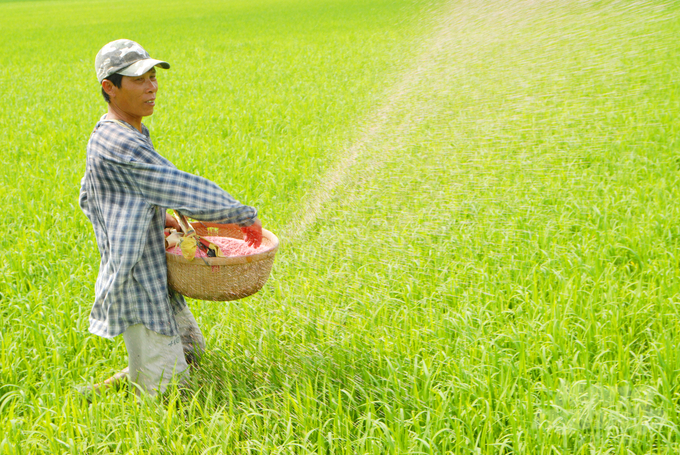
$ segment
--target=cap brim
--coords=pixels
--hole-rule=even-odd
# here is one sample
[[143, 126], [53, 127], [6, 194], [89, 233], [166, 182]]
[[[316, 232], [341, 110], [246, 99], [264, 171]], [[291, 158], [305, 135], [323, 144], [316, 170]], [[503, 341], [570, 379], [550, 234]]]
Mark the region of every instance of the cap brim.
[[171, 68], [168, 62], [152, 59], [145, 59], [136, 62], [133, 64], [115, 72], [124, 76], [128, 76], [132, 77], [144, 75], [146, 73], [153, 67], [158, 66], [165, 69]]

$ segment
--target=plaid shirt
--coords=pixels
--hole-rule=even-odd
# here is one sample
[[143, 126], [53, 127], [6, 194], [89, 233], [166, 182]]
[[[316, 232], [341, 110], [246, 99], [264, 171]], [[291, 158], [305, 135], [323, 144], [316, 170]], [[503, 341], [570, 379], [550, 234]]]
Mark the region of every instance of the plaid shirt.
[[257, 212], [254, 208], [242, 205], [214, 183], [204, 178], [181, 171], [155, 151], [147, 129], [144, 125], [141, 133], [126, 123], [106, 119], [106, 114], [96, 125], [88, 143], [86, 171], [81, 183], [79, 204], [93, 226], [101, 257], [100, 268], [95, 287], [95, 300], [90, 316], [90, 333], [109, 338], [121, 334], [131, 325], [142, 324], [149, 329], [166, 336], [175, 336], [179, 334], [174, 315], [186, 307], [184, 298], [167, 287], [167, 269], [164, 246], [165, 208], [171, 208], [198, 220], [238, 224], [246, 227], [254, 222]]

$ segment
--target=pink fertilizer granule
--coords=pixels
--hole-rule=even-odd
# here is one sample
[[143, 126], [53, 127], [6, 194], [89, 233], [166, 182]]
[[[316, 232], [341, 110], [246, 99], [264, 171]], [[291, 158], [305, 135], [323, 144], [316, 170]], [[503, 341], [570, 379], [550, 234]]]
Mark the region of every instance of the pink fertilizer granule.
[[[263, 243], [257, 248], [250, 247], [242, 240], [228, 237], [206, 236], [202, 238], [211, 242], [218, 246], [222, 252], [227, 257], [244, 256], [256, 254], [267, 250], [269, 248]], [[169, 253], [179, 255], [183, 255], [179, 245], [165, 250]], [[207, 257], [207, 254], [197, 247], [195, 257]]]

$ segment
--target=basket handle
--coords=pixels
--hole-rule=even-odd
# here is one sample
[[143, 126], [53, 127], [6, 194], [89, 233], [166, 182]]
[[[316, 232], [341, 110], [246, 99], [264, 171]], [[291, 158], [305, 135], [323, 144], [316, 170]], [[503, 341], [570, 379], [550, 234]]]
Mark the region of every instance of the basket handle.
[[186, 217], [182, 214], [179, 212], [175, 210], [174, 215], [179, 225], [185, 236], [187, 236], [191, 234], [191, 233], [195, 233], [195, 231], [188, 221]]

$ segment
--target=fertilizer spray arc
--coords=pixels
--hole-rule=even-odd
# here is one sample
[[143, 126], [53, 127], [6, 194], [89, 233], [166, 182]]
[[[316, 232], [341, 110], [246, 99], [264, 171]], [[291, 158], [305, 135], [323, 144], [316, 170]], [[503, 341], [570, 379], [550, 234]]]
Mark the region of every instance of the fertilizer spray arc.
[[[365, 119], [359, 129], [361, 133], [357, 139], [342, 150], [341, 157], [320, 179], [316, 190], [308, 199], [303, 209], [286, 229], [283, 237], [293, 242], [304, 237], [306, 232], [318, 219], [338, 188], [359, 186], [361, 179], [372, 174], [381, 167], [383, 163], [404, 149], [410, 131], [417, 128], [420, 123], [427, 118], [440, 114], [441, 106], [434, 106], [430, 96], [420, 96], [423, 90], [433, 93], [445, 89], [446, 81], [436, 81], [436, 86], [432, 86], [432, 77], [438, 65], [446, 65], [447, 58], [454, 49], [452, 37], [452, 30], [459, 19], [456, 5], [447, 2], [440, 8], [431, 12], [425, 20], [427, 27], [431, 32], [423, 38], [416, 38], [413, 46], [419, 50], [415, 57], [404, 62], [395, 78], [396, 82], [383, 95], [384, 101], [376, 106]], [[345, 202], [354, 195], [346, 195]]]

